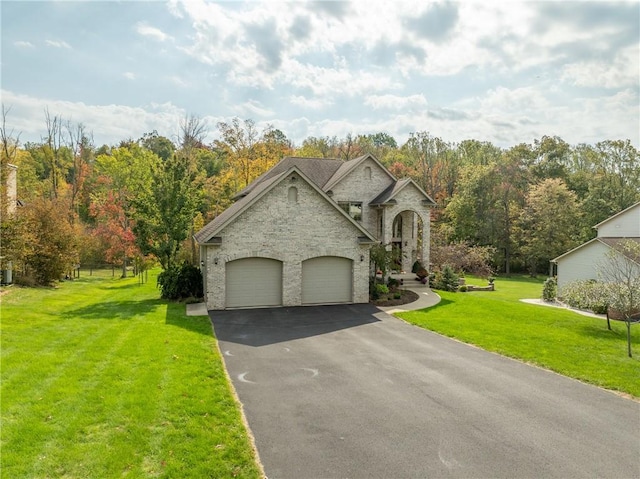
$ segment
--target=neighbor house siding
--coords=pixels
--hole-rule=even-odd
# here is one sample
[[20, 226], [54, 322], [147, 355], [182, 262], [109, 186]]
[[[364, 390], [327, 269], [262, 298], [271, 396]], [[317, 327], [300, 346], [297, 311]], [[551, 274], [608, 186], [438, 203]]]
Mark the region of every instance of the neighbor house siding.
[[599, 279], [598, 273], [599, 265], [606, 260], [606, 255], [610, 248], [604, 244], [598, 241], [593, 241], [575, 250], [569, 254], [557, 260], [557, 276], [558, 288], [561, 288], [570, 282], [578, 280], [587, 280], [591, 279], [595, 280]]
[[[206, 246], [207, 279], [207, 309], [225, 309], [225, 263], [237, 259], [251, 257], [259, 257], [275, 259], [283, 262], [283, 306], [302, 305], [302, 262], [307, 259], [322, 256], [333, 256], [347, 258], [353, 261], [353, 286], [352, 297], [354, 303], [368, 303], [368, 283], [369, 245], [360, 245], [357, 238], [363, 234], [332, 205], [294, 172], [277, 185], [220, 231], [221, 246]], [[297, 187], [297, 201], [292, 201], [294, 195], [289, 195], [289, 187]], [[291, 181], [293, 175], [296, 179]]]
[[598, 237], [640, 237], [640, 203], [634, 207], [602, 223], [598, 227]]

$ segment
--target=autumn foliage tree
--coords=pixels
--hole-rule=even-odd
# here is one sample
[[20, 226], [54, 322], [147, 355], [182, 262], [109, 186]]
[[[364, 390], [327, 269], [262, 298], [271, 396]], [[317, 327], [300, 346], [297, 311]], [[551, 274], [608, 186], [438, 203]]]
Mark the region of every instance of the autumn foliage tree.
[[127, 215], [123, 203], [123, 197], [109, 190], [105, 195], [95, 199], [90, 208], [90, 213], [97, 223], [93, 231], [93, 235], [98, 238], [104, 247], [104, 252], [106, 261], [113, 264], [120, 264], [122, 268], [122, 277], [126, 277], [128, 260], [136, 255], [139, 251], [136, 245], [131, 221]]
[[45, 198], [32, 201], [19, 213], [24, 216], [25, 225], [33, 244], [24, 252], [23, 259], [25, 276], [33, 278], [37, 284], [48, 285], [61, 278], [78, 264], [79, 258], [78, 231], [68, 220], [69, 203], [62, 199], [49, 199]]

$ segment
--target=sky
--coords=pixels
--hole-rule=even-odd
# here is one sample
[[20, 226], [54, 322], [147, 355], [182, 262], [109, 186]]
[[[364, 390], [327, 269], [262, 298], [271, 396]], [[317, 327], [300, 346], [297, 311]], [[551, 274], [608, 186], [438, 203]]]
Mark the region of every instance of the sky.
[[625, 138], [640, 147], [640, 2], [512, 1], [462, 1], [444, 2], [371, 0], [341, 1], [144, 1], [1, 1], [1, 100], [8, 114], [6, 128], [20, 134], [20, 141], [40, 141], [45, 131], [45, 111], [92, 131], [95, 145], [110, 145], [154, 131], [176, 141], [180, 122], [187, 115], [199, 116], [208, 128], [207, 142], [218, 138], [217, 123], [235, 118], [254, 120], [261, 129], [270, 125], [283, 131], [297, 146], [308, 136], [344, 136], [385, 132], [402, 144], [412, 132], [425, 131], [450, 143], [472, 138], [505, 148], [555, 134], [572, 145]]

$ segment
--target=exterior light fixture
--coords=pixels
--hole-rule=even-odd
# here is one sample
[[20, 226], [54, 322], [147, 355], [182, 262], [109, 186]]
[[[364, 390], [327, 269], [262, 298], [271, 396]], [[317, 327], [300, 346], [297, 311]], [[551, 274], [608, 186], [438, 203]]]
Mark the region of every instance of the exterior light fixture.
[[360, 257], [360, 261], [363, 262], [364, 260], [364, 255], [361, 255]]
[[214, 264], [217, 265], [218, 265], [219, 260], [218, 257], [215, 257], [214, 260]]

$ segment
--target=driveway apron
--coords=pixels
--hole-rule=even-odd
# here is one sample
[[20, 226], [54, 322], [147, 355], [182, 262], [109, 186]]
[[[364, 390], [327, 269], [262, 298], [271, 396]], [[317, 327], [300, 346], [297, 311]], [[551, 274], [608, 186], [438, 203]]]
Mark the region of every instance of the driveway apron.
[[587, 477], [640, 478], [640, 404], [604, 390], [440, 336], [406, 323], [369, 305], [341, 305], [331, 306], [283, 308], [210, 312], [225, 364], [242, 404], [268, 478], [425, 478], [430, 477], [553, 478]]

